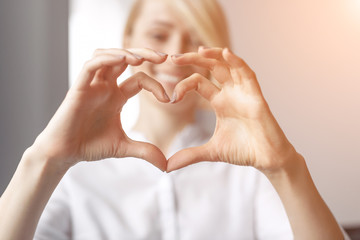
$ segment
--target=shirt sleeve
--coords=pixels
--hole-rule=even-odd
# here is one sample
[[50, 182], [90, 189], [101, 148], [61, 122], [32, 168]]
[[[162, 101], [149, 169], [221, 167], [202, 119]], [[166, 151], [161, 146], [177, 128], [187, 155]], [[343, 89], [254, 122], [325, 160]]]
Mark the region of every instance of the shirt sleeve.
[[34, 237], [35, 240], [46, 240], [50, 239], [57, 240], [62, 240], [71, 239], [71, 222], [70, 209], [68, 204], [69, 202], [69, 198], [66, 190], [64, 185], [64, 181], [61, 181], [53, 193], [42, 214], [39, 221]]
[[264, 239], [269, 240], [285, 240], [294, 239], [290, 224], [286, 213], [283, 205], [276, 191], [267, 178], [263, 174], [259, 172], [257, 181], [257, 190], [255, 194], [254, 211], [254, 230], [256, 238], [260, 240]]

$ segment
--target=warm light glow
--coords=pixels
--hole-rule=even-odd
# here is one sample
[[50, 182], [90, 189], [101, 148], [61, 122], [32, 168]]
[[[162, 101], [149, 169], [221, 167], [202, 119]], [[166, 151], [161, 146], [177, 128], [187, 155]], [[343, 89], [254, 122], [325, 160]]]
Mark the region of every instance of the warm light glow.
[[360, 0], [353, 0], [353, 5], [355, 6], [352, 6], [356, 9], [354, 10], [357, 10], [357, 15], [360, 15]]
[[357, 15], [360, 15], [360, 0], [353, 0], [353, 5], [355, 6], [353, 6], [355, 11], [353, 12], [357, 12]]
[[353, 21], [360, 23], [360, 0], [348, 0], [347, 9], [348, 7], [348, 13], [350, 17], [352, 20]]

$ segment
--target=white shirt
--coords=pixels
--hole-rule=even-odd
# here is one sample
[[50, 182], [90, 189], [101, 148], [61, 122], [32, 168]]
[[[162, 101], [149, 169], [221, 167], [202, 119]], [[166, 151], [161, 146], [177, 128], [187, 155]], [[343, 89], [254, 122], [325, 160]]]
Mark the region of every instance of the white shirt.
[[[195, 164], [169, 174], [162, 172], [146, 161], [134, 158], [125, 158], [121, 159], [108, 159], [101, 161], [79, 163], [68, 171], [53, 194], [42, 215], [35, 236], [36, 240], [49, 239], [72, 239], [95, 240], [103, 239], [116, 240], [120, 239], [131, 240], [145, 239], [152, 240], [226, 240], [239, 239], [248, 240], [255, 239], [278, 240], [293, 239], [291, 228], [283, 206], [275, 190], [265, 176], [254, 168], [237, 166], [223, 163], [214, 163], [206, 162]], [[212, 134], [199, 123], [187, 127], [179, 134], [172, 145], [170, 155], [183, 148], [200, 145], [206, 142]], [[147, 141], [141, 134], [132, 132], [129, 136], [137, 140]]]

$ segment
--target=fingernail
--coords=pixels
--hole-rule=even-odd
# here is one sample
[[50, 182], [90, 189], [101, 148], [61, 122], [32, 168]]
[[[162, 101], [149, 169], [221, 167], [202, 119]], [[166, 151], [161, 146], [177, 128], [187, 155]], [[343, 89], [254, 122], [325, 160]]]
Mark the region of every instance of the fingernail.
[[168, 54], [157, 51], [156, 52], [157, 54], [162, 57], [169, 55]]
[[120, 59], [125, 59], [125, 56], [123, 55], [118, 55], [116, 56]]
[[170, 99], [166, 92], [164, 92], [164, 98], [169, 101], [170, 101]]
[[210, 49], [210, 47], [205, 46], [201, 46], [202, 49]]
[[141, 56], [133, 53], [133, 56], [140, 60], [145, 59]]
[[171, 56], [174, 58], [178, 58], [183, 56], [185, 54], [175, 54]]
[[177, 93], [174, 91], [172, 98], [170, 102], [171, 103], [175, 103], [177, 99], [176, 100], [177, 96]]

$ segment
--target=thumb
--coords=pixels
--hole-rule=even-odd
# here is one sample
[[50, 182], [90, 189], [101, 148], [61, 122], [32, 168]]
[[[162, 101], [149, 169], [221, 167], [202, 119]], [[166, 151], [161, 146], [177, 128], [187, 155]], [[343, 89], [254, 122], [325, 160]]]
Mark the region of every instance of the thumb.
[[201, 146], [184, 149], [179, 151], [169, 158], [167, 165], [167, 170], [165, 171], [169, 172], [185, 167], [192, 164], [204, 161], [211, 161], [210, 155], [206, 144]]
[[160, 149], [154, 145], [149, 143], [142, 142], [136, 141], [129, 139], [127, 144], [125, 154], [121, 157], [134, 157], [143, 159], [149, 162], [158, 168], [162, 171], [165, 171], [167, 168], [167, 162], [166, 158]]

